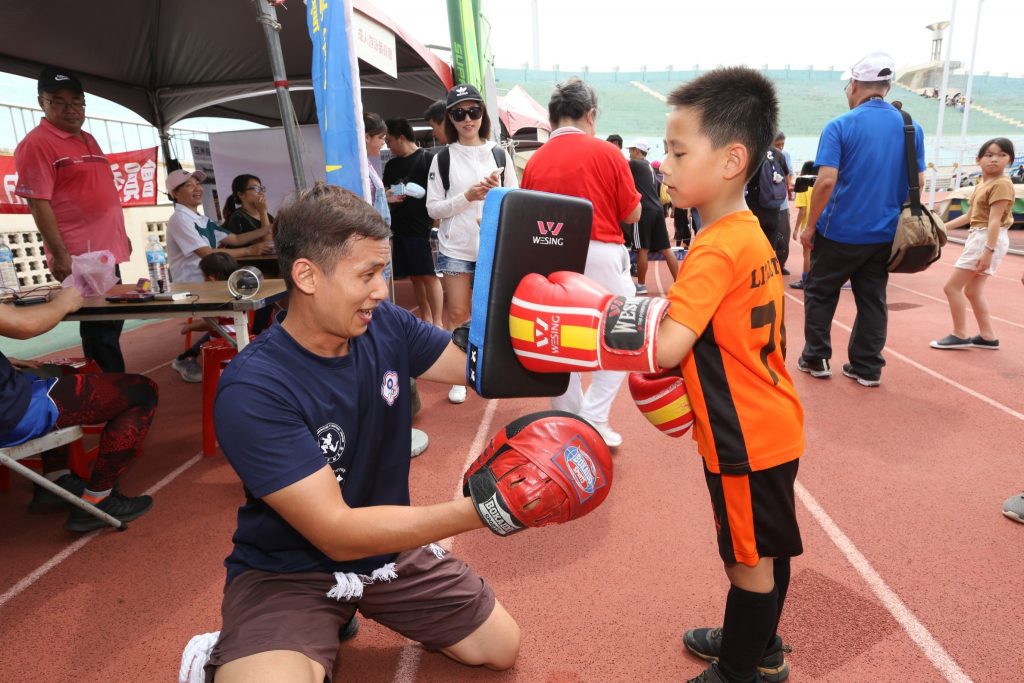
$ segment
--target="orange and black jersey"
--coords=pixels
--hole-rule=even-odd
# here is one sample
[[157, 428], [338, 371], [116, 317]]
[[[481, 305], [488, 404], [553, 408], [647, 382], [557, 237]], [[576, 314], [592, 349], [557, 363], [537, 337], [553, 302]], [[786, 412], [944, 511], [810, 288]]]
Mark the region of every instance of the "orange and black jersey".
[[755, 216], [747, 210], [723, 217], [697, 234], [669, 293], [669, 316], [698, 335], [691, 354], [683, 360], [682, 369], [695, 417], [693, 435], [711, 473], [740, 474], [767, 469], [798, 458], [804, 449], [803, 410], [785, 365], [784, 286], [779, 263]]

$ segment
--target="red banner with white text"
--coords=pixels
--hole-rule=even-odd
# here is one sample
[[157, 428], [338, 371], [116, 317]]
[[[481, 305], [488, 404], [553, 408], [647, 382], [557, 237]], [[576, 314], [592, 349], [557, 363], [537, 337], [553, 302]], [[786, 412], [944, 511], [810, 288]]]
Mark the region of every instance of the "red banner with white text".
[[[152, 206], [156, 204], [157, 196], [157, 146], [138, 150], [106, 154], [113, 176], [113, 180], [123, 207], [142, 206]], [[0, 155], [0, 214], [29, 213], [29, 208], [25, 200], [14, 193], [17, 182], [17, 173], [14, 157], [10, 155]]]

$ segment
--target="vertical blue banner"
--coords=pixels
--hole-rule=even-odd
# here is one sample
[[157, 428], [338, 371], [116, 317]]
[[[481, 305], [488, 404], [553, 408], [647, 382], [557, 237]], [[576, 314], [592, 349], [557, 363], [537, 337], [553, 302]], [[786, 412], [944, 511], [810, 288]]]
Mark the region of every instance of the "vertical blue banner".
[[358, 66], [350, 31], [352, 10], [351, 0], [308, 0], [308, 28], [313, 47], [312, 80], [325, 157], [327, 182], [347, 189], [366, 199], [369, 195], [361, 101], [358, 89]]

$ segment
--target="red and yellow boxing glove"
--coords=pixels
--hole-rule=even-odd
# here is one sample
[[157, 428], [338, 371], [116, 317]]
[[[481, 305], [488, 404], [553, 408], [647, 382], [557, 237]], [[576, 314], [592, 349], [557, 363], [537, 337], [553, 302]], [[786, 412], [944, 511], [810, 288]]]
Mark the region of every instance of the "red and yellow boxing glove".
[[633, 373], [629, 375], [628, 382], [630, 392], [638, 408], [653, 425], [666, 434], [673, 437], [681, 437], [691, 428], [694, 418], [684, 381], [678, 367], [655, 373]]
[[659, 370], [656, 359], [656, 337], [659, 325], [668, 308], [668, 300], [655, 297], [627, 297], [614, 295], [582, 274], [560, 270], [547, 277], [534, 273], [524, 276], [513, 295], [509, 321], [512, 347], [521, 364], [530, 371], [544, 373], [604, 370], [652, 372]]

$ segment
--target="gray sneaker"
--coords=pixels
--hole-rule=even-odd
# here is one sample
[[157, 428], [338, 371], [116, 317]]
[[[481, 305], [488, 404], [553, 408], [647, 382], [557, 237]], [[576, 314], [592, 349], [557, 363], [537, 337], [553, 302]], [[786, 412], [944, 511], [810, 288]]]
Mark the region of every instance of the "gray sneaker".
[[186, 357], [184, 358], [177, 358], [171, 363], [171, 367], [179, 373], [185, 382], [194, 383], [201, 383], [203, 378], [202, 366], [192, 357]]
[[1008, 518], [1017, 522], [1024, 523], [1024, 493], [1019, 493], [1006, 500], [1003, 506], [1003, 514]]
[[999, 339], [987, 340], [979, 335], [970, 338], [970, 345], [974, 348], [978, 348], [990, 350], [998, 350], [1000, 345], [999, 344]]
[[971, 338], [960, 338], [953, 334], [950, 334], [941, 339], [930, 341], [930, 347], [937, 349], [966, 349], [972, 347], [973, 343]]
[[798, 358], [797, 366], [800, 371], [808, 373], [813, 377], [821, 379], [826, 379], [832, 376], [831, 368], [827, 359], [819, 359], [808, 361], [802, 357]]
[[864, 376], [856, 372], [851, 364], [847, 363], [842, 368], [844, 376], [853, 379], [862, 386], [869, 387], [876, 387], [880, 386], [880, 379], [876, 378], [872, 379]]
[[[683, 643], [687, 650], [704, 660], [717, 663], [719, 659], [721, 651], [723, 628], [698, 628], [685, 631], [683, 638]], [[790, 652], [791, 648], [782, 641], [777, 635], [758, 665], [757, 670], [762, 679], [774, 683], [786, 680], [790, 672], [790, 667], [785, 658], [785, 653]], [[716, 681], [720, 679], [711, 677], [719, 672], [712, 668], [703, 674], [706, 678], [696, 677], [695, 681]]]

